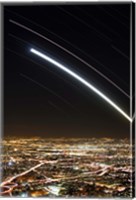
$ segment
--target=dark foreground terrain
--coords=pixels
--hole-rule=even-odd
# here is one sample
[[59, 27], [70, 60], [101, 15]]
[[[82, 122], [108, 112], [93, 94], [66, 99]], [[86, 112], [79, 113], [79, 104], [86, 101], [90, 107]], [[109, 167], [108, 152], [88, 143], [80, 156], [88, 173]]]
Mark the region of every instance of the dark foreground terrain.
[[61, 138], [57, 139], [29, 138], [17, 139], [19, 138], [5, 138], [2, 142], [3, 147], [2, 156], [2, 167], [1, 171], [3, 171], [2, 178], [2, 182], [0, 186], [1, 190], [1, 196], [33, 197], [86, 197], [103, 197], [107, 198], [112, 197], [132, 197], [132, 156], [130, 142], [126, 139], [115, 139], [105, 138], [99, 139], [93, 138], [89, 139], [83, 138], [73, 138], [69, 139]]

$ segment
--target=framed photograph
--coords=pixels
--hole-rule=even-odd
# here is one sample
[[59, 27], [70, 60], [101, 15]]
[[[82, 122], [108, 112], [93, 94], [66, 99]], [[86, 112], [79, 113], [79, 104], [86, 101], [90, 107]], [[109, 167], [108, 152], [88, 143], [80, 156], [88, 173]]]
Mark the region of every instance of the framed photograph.
[[65, 2], [35, 2], [9, 2], [1, 3], [1, 101], [1, 169], [0, 197], [24, 197], [65, 198], [131, 198], [135, 196], [134, 156], [135, 148], [134, 144], [135, 138], [135, 63], [135, 4], [131, 2]]

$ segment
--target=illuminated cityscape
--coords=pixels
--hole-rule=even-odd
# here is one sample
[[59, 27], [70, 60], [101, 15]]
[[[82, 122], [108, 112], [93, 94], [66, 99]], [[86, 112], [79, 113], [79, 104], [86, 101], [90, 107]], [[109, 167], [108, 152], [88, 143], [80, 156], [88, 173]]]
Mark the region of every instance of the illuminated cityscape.
[[119, 140], [107, 138], [98, 139], [94, 138], [90, 139], [86, 138], [60, 138], [56, 139], [52, 138], [24, 138], [20, 139], [13, 137], [15, 138], [5, 138], [3, 141], [4, 148], [2, 157], [3, 179], [1, 186], [2, 191], [0, 195], [5, 196], [30, 197], [104, 197], [131, 197], [132, 193], [132, 163], [131, 147], [127, 139], [121, 139]]
[[131, 131], [135, 116], [132, 103], [135, 96], [131, 80], [133, 69], [131, 59], [133, 56], [133, 52], [130, 48], [133, 36], [133, 32], [130, 28], [133, 23], [133, 6], [132, 2], [123, 3], [101, 2], [100, 4], [88, 2], [63, 4], [63, 2], [49, 3], [42, 4], [37, 2], [36, 4], [3, 4], [2, 9], [2, 26], [4, 38], [2, 43], [3, 57], [2, 81], [3, 85], [2, 128], [2, 138], [0, 143], [1, 153], [1, 168], [0, 197], [21, 197], [74, 198], [132, 198], [134, 193], [134, 172], [133, 165], [134, 161], [131, 141], [133, 137]]

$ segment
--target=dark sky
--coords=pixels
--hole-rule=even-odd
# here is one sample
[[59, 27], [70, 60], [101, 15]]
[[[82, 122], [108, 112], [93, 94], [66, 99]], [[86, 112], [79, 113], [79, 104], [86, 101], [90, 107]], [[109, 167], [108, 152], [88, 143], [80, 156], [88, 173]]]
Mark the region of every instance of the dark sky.
[[[66, 5], [25, 5], [5, 5], [4, 8], [4, 100], [4, 135], [24, 136], [65, 137], [129, 137], [129, 121], [92, 91], [64, 72], [38, 57], [30, 53], [30, 48], [35, 47], [63, 64], [83, 77], [99, 89], [116, 103], [129, 115], [129, 81], [130, 61], [129, 57], [130, 33], [130, 4], [101, 4], [90, 4], [82, 5], [78, 4]], [[86, 65], [59, 47], [26, 29], [15, 24], [16, 22], [44, 36], [65, 48], [77, 56], [85, 61], [117, 85], [116, 87], [91, 68]], [[123, 92], [116, 88], [119, 87]]]

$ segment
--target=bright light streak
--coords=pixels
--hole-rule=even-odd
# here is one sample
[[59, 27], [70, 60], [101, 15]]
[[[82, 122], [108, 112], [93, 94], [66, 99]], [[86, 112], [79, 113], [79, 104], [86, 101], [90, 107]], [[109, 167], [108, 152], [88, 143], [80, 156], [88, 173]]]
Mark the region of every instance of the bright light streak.
[[60, 63], [58, 62], [46, 55], [33, 48], [31, 48], [30, 51], [35, 54], [47, 61], [53, 64], [67, 73], [79, 81], [93, 91], [102, 98], [113, 107], [119, 112], [127, 119], [131, 122], [132, 122], [132, 119], [117, 105], [110, 99], [104, 94], [99, 90], [91, 84], [85, 80], [85, 79], [78, 75], [74, 72], [69, 69]]
[[[115, 87], [119, 90], [126, 96], [129, 98], [130, 98], [128, 94], [121, 88], [106, 76], [101, 72], [97, 69], [81, 58], [79, 57], [75, 54], [70, 51], [59, 44], [48, 38], [34, 30], [26, 26], [15, 21], [11, 19], [9, 21], [14, 24], [34, 34], [49, 42], [54, 45], [61, 49], [81, 62], [93, 70], [102, 77], [109, 82]], [[13, 37], [16, 37], [11, 34], [9, 35]]]

